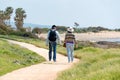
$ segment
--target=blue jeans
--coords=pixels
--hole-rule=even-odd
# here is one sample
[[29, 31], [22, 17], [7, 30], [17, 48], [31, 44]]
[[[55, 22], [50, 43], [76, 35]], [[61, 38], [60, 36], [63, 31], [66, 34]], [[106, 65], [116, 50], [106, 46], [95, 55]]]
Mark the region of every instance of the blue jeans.
[[56, 49], [57, 43], [55, 42], [49, 42], [49, 61], [51, 61], [52, 57], [52, 50], [53, 52], [53, 61], [56, 62]]
[[74, 52], [74, 44], [72, 43], [66, 43], [66, 46], [68, 58], [68, 62], [73, 62], [73, 60], [74, 56], [73, 58]]

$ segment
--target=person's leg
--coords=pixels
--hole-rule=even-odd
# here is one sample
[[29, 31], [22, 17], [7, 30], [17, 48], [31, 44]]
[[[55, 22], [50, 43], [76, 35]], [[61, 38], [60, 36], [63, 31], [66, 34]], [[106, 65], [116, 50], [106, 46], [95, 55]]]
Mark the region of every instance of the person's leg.
[[53, 44], [49, 43], [49, 61], [51, 61], [52, 55], [52, 45]]
[[66, 46], [68, 58], [68, 64], [70, 61], [70, 44], [68, 43], [66, 43]]
[[56, 61], [56, 51], [57, 43], [55, 42], [53, 42], [53, 59], [55, 63]]
[[74, 44], [71, 44], [70, 47], [70, 54], [71, 62], [73, 62], [74, 58], [73, 54], [74, 56]]

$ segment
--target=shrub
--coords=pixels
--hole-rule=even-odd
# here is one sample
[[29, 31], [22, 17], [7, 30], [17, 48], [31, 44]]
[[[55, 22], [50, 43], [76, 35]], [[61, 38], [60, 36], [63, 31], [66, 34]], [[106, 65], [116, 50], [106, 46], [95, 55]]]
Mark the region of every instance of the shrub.
[[10, 27], [3, 25], [0, 24], [0, 34], [8, 34], [12, 31], [11, 27]]

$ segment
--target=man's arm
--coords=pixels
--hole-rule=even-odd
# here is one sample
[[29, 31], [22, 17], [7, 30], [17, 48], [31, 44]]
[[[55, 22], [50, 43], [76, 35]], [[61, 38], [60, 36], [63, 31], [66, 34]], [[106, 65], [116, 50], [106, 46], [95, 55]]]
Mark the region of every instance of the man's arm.
[[50, 31], [48, 31], [46, 41], [46, 45], [49, 45], [49, 38], [48, 40]]
[[58, 31], [56, 31], [57, 39], [58, 39], [58, 43], [61, 44], [61, 40], [60, 35]]

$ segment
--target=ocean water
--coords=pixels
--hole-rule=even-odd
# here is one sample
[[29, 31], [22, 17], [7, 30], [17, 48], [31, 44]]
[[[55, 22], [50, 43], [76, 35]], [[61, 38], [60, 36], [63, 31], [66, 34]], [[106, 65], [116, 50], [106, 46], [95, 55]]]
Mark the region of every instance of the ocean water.
[[114, 42], [120, 43], [120, 38], [107, 38], [109, 39], [105, 39], [102, 41]]

